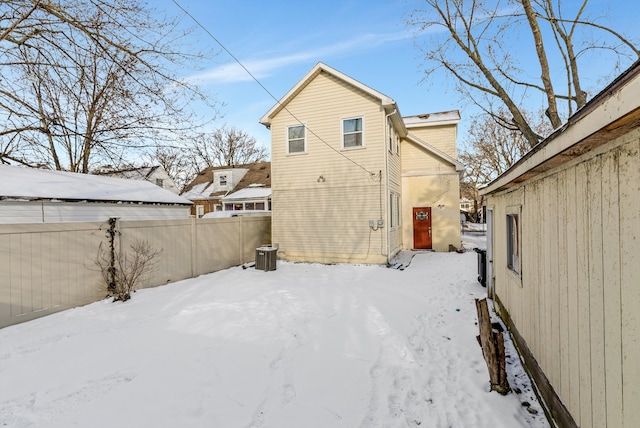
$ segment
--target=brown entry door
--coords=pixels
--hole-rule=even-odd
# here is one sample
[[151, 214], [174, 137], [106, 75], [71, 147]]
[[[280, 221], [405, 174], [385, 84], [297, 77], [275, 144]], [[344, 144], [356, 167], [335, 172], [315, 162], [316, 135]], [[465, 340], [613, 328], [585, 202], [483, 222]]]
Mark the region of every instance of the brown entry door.
[[414, 249], [432, 249], [432, 234], [431, 211], [431, 207], [421, 207], [419, 208], [413, 207], [413, 225], [414, 245]]

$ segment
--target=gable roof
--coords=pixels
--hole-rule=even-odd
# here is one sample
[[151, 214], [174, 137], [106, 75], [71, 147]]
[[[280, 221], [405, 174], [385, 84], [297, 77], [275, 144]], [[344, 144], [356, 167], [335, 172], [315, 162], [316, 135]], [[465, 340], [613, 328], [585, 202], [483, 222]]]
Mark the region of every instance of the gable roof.
[[212, 193], [210, 189], [213, 184], [214, 176], [213, 171], [228, 170], [233, 168], [240, 169], [247, 169], [246, 173], [231, 192], [237, 191], [247, 187], [253, 184], [258, 184], [270, 188], [271, 184], [271, 162], [256, 162], [258, 163], [230, 166], [225, 166], [209, 167], [199, 173], [193, 181], [187, 185], [181, 195], [192, 200], [209, 198], [213, 196], [222, 196], [230, 192], [225, 191]]
[[286, 109], [286, 105], [296, 96], [316, 77], [322, 73], [327, 73], [378, 100], [387, 112], [393, 113], [391, 117], [394, 124], [401, 132], [402, 137], [406, 134], [406, 130], [396, 103], [393, 99], [379, 92], [341, 72], [321, 62], [319, 62], [301, 79], [268, 111], [262, 117], [258, 122], [269, 128], [271, 125], [271, 119], [282, 110]]
[[129, 168], [117, 170], [106, 170], [95, 172], [96, 175], [110, 176], [120, 178], [145, 180], [149, 178], [160, 166], [148, 166], [146, 167]]
[[571, 116], [565, 124], [533, 148], [504, 173], [480, 189], [480, 194], [484, 195], [509, 188], [571, 160], [640, 126], [640, 101], [638, 97], [640, 90], [640, 59], [619, 76], [579, 110]]
[[169, 191], [147, 181], [125, 179], [93, 175], [4, 165], [0, 165], [0, 199], [86, 201], [177, 204], [191, 205], [192, 202]]
[[405, 138], [407, 140], [412, 142], [416, 144], [424, 149], [432, 155], [439, 158], [452, 165], [455, 166], [457, 172], [464, 171], [465, 167], [461, 162], [438, 149], [425, 142], [414, 135], [409, 133]]

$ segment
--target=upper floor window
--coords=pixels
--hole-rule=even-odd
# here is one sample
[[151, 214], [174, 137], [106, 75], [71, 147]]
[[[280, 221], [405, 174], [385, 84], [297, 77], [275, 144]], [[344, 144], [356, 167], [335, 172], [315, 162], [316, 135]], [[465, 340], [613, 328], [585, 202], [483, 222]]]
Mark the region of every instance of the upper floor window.
[[289, 126], [287, 129], [287, 154], [306, 153], [306, 131], [304, 125], [297, 125], [295, 126]]
[[354, 148], [363, 147], [364, 143], [363, 134], [363, 117], [343, 119], [342, 124], [342, 148]]
[[394, 144], [394, 131], [391, 119], [387, 119], [387, 130], [388, 148], [389, 152], [392, 152]]
[[219, 178], [219, 185], [222, 186], [226, 186], [227, 184], [227, 176], [225, 175], [220, 175]]
[[156, 181], [156, 185], [160, 187], [163, 187], [163, 179], [156, 178], [158, 179], [154, 180]]

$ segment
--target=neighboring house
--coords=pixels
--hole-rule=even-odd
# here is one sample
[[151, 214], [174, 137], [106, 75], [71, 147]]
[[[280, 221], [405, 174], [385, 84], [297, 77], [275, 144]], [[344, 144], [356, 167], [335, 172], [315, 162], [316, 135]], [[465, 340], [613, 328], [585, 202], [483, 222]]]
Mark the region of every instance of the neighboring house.
[[175, 194], [179, 194], [180, 192], [173, 180], [168, 174], [164, 168], [160, 166], [153, 166], [149, 167], [143, 167], [118, 170], [104, 169], [95, 172], [95, 174], [117, 178], [144, 180], [148, 181]]
[[271, 189], [260, 184], [251, 184], [249, 186], [222, 198], [223, 211], [235, 211], [250, 210], [271, 211]]
[[480, 193], [486, 197], [488, 241], [487, 256], [487, 284], [497, 310], [507, 322], [526, 364], [559, 426], [633, 428], [640, 423], [640, 63], [637, 62], [570, 118], [568, 123], [534, 148], [505, 173], [482, 189]]
[[[259, 162], [250, 164], [219, 167], [210, 167], [201, 172], [194, 180], [185, 187], [182, 196], [193, 202], [192, 214], [202, 218], [204, 214], [226, 210], [223, 198], [248, 187], [262, 187], [262, 194], [268, 188], [270, 193], [271, 179], [271, 166], [269, 162]], [[267, 198], [262, 196], [249, 200], [243, 200], [239, 203], [247, 202], [247, 205], [242, 205], [242, 209], [263, 209], [268, 210], [270, 205], [270, 194]], [[261, 202], [266, 203], [265, 208], [255, 208], [257, 202], [259, 207]], [[240, 205], [232, 205], [228, 208], [240, 209]], [[253, 208], [251, 208], [250, 202], [254, 202]]]
[[458, 196], [459, 192], [459, 174], [464, 168], [456, 159], [456, 131], [460, 117], [458, 111], [402, 118], [397, 105], [393, 99], [322, 63], [318, 63], [275, 105], [259, 121], [271, 130], [272, 199], [273, 203], [272, 240], [279, 245], [279, 257], [287, 260], [321, 262], [386, 263], [403, 248], [449, 250], [449, 245], [460, 247]]
[[460, 201], [460, 210], [468, 213], [474, 210], [474, 203], [473, 201], [466, 198], [461, 198]]
[[4, 165], [0, 165], [0, 223], [47, 223], [81, 221], [104, 221], [112, 217], [118, 217], [123, 220], [157, 220], [189, 218], [190, 201], [146, 181], [130, 180], [92, 175]]

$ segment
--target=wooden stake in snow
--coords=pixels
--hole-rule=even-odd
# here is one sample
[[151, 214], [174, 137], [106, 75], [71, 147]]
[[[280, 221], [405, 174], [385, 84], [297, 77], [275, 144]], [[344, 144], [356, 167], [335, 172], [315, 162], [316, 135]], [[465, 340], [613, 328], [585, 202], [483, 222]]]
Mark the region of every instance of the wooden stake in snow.
[[487, 365], [490, 377], [491, 389], [504, 395], [508, 393], [510, 389], [507, 381], [504, 343], [504, 339], [502, 333], [497, 331], [493, 331], [491, 320], [486, 299], [480, 300], [476, 299], [476, 304], [478, 316], [478, 322], [480, 333], [478, 340], [482, 349], [483, 355]]

